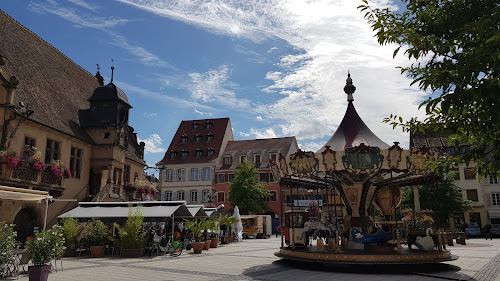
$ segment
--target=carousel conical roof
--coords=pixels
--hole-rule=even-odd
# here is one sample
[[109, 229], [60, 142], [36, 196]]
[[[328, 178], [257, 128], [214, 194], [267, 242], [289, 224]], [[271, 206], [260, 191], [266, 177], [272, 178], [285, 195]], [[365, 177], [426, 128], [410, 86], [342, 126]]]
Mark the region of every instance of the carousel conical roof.
[[344, 90], [348, 96], [348, 106], [344, 117], [338, 128], [330, 139], [318, 152], [323, 152], [328, 145], [332, 151], [342, 151], [350, 147], [358, 146], [362, 143], [367, 146], [378, 147], [381, 149], [388, 149], [390, 146], [377, 137], [366, 125], [357, 113], [353, 103], [352, 95], [355, 90], [349, 73], [348, 75], [347, 82]]

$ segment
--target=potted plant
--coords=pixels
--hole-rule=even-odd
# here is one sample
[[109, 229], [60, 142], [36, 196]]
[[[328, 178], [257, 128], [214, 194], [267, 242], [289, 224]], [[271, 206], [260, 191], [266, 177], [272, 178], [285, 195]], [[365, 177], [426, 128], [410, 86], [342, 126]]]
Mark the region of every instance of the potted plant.
[[127, 220], [125, 225], [123, 228], [115, 223], [115, 227], [117, 228], [120, 235], [120, 241], [121, 249], [122, 256], [127, 257], [138, 257], [143, 254], [145, 241], [145, 237], [142, 231], [143, 223], [143, 218], [142, 213], [139, 207], [136, 207], [135, 212], [132, 211], [132, 207], [129, 207], [129, 211]]
[[223, 244], [227, 244], [230, 242], [230, 238], [232, 230], [232, 225], [239, 221], [236, 218], [228, 216], [224, 216], [226, 217], [221, 217], [220, 220], [221, 229], [223, 230], [223, 236], [221, 239], [221, 243]]
[[204, 222], [202, 220], [196, 219], [192, 221], [188, 220], [185, 219], [185, 222], [184, 227], [192, 232], [195, 242], [192, 243], [192, 247], [194, 251], [194, 254], [201, 254], [204, 246], [206, 242], [200, 242], [201, 240], [201, 234], [202, 232], [205, 228]]
[[93, 220], [86, 225], [85, 230], [86, 231], [85, 236], [85, 240], [89, 243], [90, 247], [91, 256], [95, 258], [102, 257], [104, 252], [104, 248], [105, 242], [109, 240], [108, 234], [109, 230], [103, 222], [99, 220]]
[[7, 277], [3, 275], [3, 270], [7, 265], [11, 264], [14, 259], [13, 252], [15, 245], [15, 241], [16, 233], [13, 229], [14, 225], [12, 224], [9, 225], [2, 222], [0, 224], [0, 278]]
[[58, 227], [55, 227], [49, 230], [44, 230], [35, 234], [35, 237], [29, 236], [25, 245], [30, 256], [32, 264], [28, 268], [29, 281], [46, 281], [51, 268], [50, 262], [54, 257], [59, 256], [62, 251], [64, 251], [64, 239], [62, 234], [62, 230]]
[[204, 228], [203, 231], [203, 235], [202, 240], [203, 240], [205, 244], [204, 245], [203, 250], [208, 250], [210, 249], [211, 241], [208, 237], [208, 230], [210, 226], [211, 222], [208, 220], [203, 220], [202, 223]]
[[220, 231], [219, 227], [219, 223], [217, 219], [211, 219], [207, 221], [207, 227], [209, 231], [210, 229], [210, 242], [211, 240], [210, 247], [213, 248], [217, 248], [218, 240], [218, 232]]
[[64, 254], [64, 256], [68, 257], [72, 257], [76, 255], [76, 245], [78, 244], [79, 240], [80, 227], [77, 218], [67, 217], [62, 220], [62, 228], [63, 236], [65, 239], [65, 244], [66, 250]]

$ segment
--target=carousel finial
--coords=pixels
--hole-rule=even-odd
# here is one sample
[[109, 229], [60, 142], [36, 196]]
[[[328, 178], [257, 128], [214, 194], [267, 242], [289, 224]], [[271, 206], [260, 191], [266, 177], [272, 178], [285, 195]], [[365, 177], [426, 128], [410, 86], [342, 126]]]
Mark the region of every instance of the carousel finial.
[[353, 84], [352, 79], [350, 76], [350, 73], [348, 69], [348, 77], [346, 80], [346, 86], [344, 87], [344, 91], [348, 96], [347, 100], [349, 101], [347, 102], [351, 102], [354, 100], [352, 94], [355, 92], [356, 88]]

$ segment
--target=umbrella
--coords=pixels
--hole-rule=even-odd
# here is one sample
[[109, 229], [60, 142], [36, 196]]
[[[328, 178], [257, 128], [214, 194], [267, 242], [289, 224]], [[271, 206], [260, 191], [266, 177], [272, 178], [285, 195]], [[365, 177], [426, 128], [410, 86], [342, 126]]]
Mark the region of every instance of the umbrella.
[[240, 215], [238, 206], [235, 206], [233, 216], [235, 218], [239, 221], [233, 225], [233, 228], [236, 229], [236, 238], [238, 242], [241, 242], [242, 240], [242, 234], [243, 228]]

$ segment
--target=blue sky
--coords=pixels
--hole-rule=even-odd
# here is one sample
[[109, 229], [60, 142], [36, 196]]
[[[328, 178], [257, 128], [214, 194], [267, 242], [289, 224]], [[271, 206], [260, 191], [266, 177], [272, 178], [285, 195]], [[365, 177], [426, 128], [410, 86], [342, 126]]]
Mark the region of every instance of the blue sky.
[[[259, 138], [296, 136], [302, 149], [316, 151], [331, 137], [345, 113], [347, 102], [343, 90], [348, 69], [357, 89], [354, 95], [354, 104], [365, 123], [387, 144], [397, 140], [407, 147], [408, 136], [380, 121], [392, 113], [407, 117], [424, 115], [417, 110], [419, 102], [429, 95], [410, 85], [410, 80], [401, 75], [396, 66], [406, 66], [410, 63], [403, 54], [393, 58], [394, 45], [379, 46], [370, 27], [357, 7], [362, 1], [347, 0], [287, 1], [256, 0], [250, 1], [226, 0], [209, 1], [193, 0], [126, 0], [104, 1], [76, 0], [49, 0], [31, 1], [2, 1], [0, 8], [91, 73], [96, 73], [96, 64], [100, 64], [105, 83], [109, 82], [111, 64], [115, 66], [114, 83], [126, 93], [133, 108], [130, 113], [130, 123], [138, 134], [139, 139], [146, 142], [146, 162], [151, 166], [161, 160], [181, 120], [230, 117], [236, 140]], [[395, 4], [388, 0], [380, 0], [371, 2], [382, 7]]]

